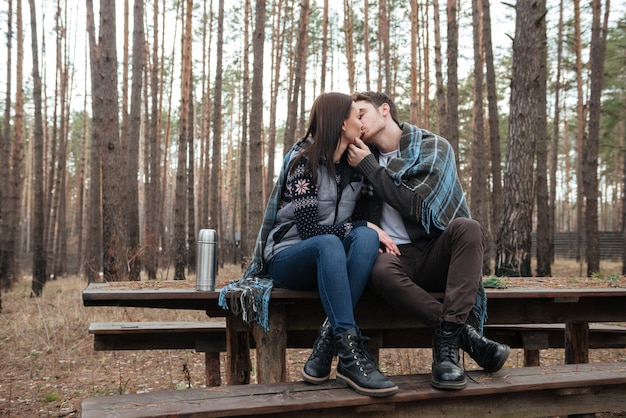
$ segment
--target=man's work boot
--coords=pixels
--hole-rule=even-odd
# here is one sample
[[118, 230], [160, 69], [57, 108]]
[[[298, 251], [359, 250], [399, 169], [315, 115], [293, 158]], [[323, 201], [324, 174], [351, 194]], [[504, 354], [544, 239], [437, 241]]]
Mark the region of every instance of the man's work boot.
[[466, 378], [465, 373], [459, 365], [459, 343], [462, 337], [463, 325], [440, 320], [435, 330], [432, 350], [433, 354], [432, 375], [432, 386], [439, 389], [450, 389], [457, 390], [465, 388], [466, 384]]
[[460, 347], [481, 367], [486, 371], [490, 373], [495, 372], [501, 369], [507, 360], [510, 353], [510, 349], [508, 345], [498, 343], [487, 338], [482, 335], [473, 327], [466, 323], [462, 332], [462, 337], [460, 341]]

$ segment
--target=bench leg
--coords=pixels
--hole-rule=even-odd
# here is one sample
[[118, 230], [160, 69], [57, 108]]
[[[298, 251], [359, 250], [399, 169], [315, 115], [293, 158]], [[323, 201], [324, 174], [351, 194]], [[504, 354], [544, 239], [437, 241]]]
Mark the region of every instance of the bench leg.
[[538, 350], [524, 349], [524, 367], [540, 366], [540, 350]]
[[250, 350], [249, 331], [247, 331], [245, 325], [240, 317], [227, 317], [226, 337], [227, 341], [227, 384], [231, 385], [246, 384], [250, 383], [251, 364], [250, 355]]
[[589, 327], [588, 322], [566, 322], [565, 327], [565, 364], [573, 364], [588, 363], [589, 359]]
[[261, 384], [281, 382], [285, 382], [287, 374], [286, 365], [286, 347], [287, 343], [286, 330], [286, 314], [283, 306], [270, 306], [269, 319], [269, 331], [265, 331], [261, 326], [255, 325], [253, 328], [253, 334], [255, 339], [257, 366], [257, 382]]
[[205, 352], [205, 362], [206, 384], [207, 387], [221, 386], [220, 358], [220, 352]]

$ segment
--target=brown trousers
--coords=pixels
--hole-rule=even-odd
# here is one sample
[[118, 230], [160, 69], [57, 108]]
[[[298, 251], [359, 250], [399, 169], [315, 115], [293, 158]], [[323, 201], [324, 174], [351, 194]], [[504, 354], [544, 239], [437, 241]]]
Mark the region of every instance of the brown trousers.
[[[384, 253], [379, 255], [374, 265], [368, 285], [370, 289], [388, 302], [392, 307], [417, 319], [433, 327], [440, 318], [446, 321], [462, 324], [466, 322], [468, 315], [475, 303], [479, 284], [482, 277], [482, 269], [484, 246], [482, 229], [479, 223], [471, 219], [457, 218], [450, 223], [440, 237], [435, 240], [426, 250], [419, 249], [413, 244], [399, 245], [401, 256]], [[444, 292], [443, 301], [436, 300], [429, 292]]]

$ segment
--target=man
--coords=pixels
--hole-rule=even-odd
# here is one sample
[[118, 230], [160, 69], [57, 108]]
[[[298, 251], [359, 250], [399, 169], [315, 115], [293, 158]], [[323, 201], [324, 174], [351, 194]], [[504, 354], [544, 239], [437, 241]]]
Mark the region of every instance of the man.
[[[487, 372], [495, 372], [503, 366], [509, 356], [510, 348], [482, 336], [468, 321], [481, 287], [484, 244], [481, 226], [471, 218], [457, 173], [454, 154], [446, 139], [407, 123], [398, 123], [397, 110], [392, 100], [385, 93], [366, 92], [353, 95], [361, 116], [362, 128], [362, 141], [357, 139], [348, 149], [348, 163], [365, 177], [364, 189], [370, 191], [362, 196], [361, 209], [367, 220], [379, 225], [393, 239], [398, 251], [383, 251], [378, 257], [371, 274], [369, 287], [397, 309], [435, 328], [433, 343], [432, 386], [442, 389], [463, 389], [466, 385], [466, 376], [459, 364], [459, 348], [463, 349]], [[443, 301], [436, 299], [428, 292], [444, 292]], [[385, 249], [392, 245], [382, 243]]]

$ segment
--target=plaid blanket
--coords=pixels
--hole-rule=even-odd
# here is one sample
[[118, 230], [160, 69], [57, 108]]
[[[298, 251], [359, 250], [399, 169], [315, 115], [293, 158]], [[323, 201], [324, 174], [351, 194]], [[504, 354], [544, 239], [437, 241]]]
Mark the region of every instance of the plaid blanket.
[[421, 222], [427, 232], [430, 232], [431, 221], [438, 228], [443, 230], [451, 220], [457, 217], [471, 217], [467, 204], [457, 173], [454, 153], [448, 141], [443, 138], [432, 133], [404, 122], [402, 128], [399, 157], [391, 160], [387, 167], [391, 171], [391, 175], [398, 186], [402, 184], [418, 194], [422, 198]]

